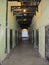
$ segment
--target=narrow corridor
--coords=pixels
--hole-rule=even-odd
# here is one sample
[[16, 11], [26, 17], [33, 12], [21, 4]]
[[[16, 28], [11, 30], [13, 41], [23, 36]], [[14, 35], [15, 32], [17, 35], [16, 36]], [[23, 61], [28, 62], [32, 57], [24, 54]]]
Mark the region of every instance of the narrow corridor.
[[[3, 65], [49, 65], [49, 0], [0, 0], [0, 65], [2, 64]], [[24, 39], [23, 37], [28, 37], [30, 41], [26, 40], [26, 38]], [[23, 38], [23, 40], [21, 39], [19, 38]]]
[[49, 65], [47, 61], [43, 60], [40, 56], [37, 49], [34, 49], [32, 43], [31, 45], [30, 41], [26, 40], [22, 40], [16, 48], [12, 51], [10, 55], [3, 63], [3, 65]]

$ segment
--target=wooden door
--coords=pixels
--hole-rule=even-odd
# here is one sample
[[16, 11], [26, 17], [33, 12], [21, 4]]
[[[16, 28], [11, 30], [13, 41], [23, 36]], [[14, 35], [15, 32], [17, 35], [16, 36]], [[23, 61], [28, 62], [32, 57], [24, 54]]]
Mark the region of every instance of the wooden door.
[[45, 54], [47, 61], [49, 59], [49, 25], [45, 27]]

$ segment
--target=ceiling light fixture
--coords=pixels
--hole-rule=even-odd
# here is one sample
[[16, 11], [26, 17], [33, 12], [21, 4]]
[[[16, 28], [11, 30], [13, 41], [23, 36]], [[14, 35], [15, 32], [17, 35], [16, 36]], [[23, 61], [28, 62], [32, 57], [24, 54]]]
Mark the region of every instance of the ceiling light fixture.
[[23, 9], [24, 14], [26, 11], [26, 9]]

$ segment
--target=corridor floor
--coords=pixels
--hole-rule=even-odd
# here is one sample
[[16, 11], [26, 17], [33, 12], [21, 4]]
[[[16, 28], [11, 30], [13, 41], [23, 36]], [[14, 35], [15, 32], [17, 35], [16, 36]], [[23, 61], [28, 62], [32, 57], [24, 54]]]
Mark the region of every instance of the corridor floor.
[[32, 44], [28, 41], [26, 40], [22, 40], [24, 41], [21, 41], [19, 45], [12, 51], [10, 55], [3, 63], [3, 65], [49, 65], [49, 63], [47, 61], [42, 59], [39, 54], [37, 50], [38, 49], [34, 49]]

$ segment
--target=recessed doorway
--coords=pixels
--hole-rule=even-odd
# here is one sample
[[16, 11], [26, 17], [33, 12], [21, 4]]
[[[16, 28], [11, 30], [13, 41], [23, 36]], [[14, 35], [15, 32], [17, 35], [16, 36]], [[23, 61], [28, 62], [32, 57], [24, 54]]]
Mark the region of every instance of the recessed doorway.
[[39, 30], [36, 30], [36, 46], [39, 47]]
[[45, 28], [45, 55], [47, 60], [49, 60], [49, 26], [48, 24]]
[[10, 31], [10, 49], [12, 49], [12, 28]]

